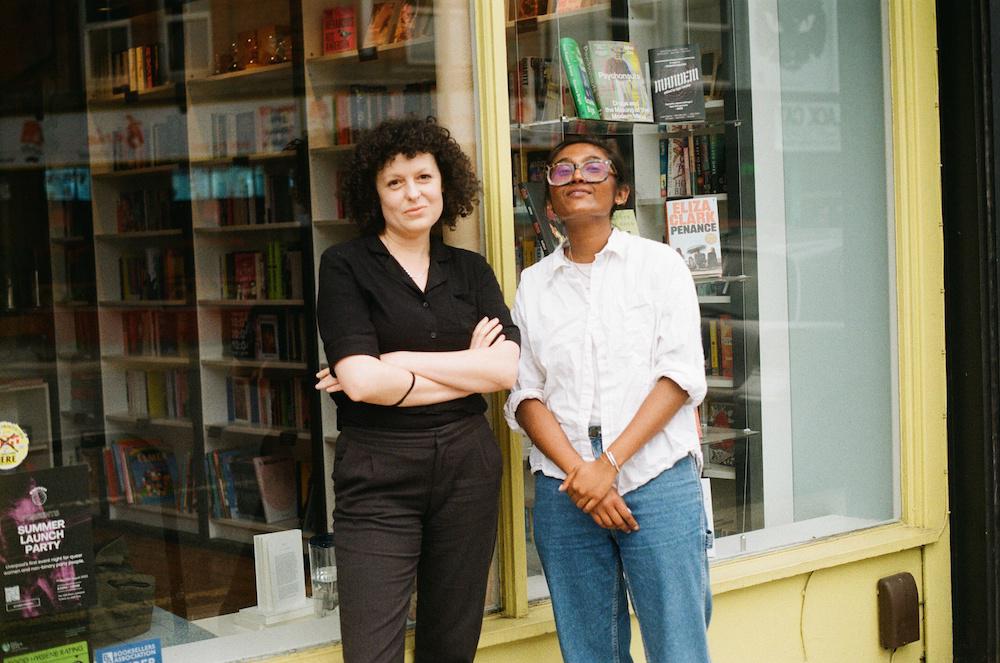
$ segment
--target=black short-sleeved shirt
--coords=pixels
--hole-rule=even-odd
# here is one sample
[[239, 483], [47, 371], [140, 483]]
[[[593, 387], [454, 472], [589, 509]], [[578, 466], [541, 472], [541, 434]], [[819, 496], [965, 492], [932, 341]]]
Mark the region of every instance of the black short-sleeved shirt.
[[[455, 351], [468, 349], [474, 327], [484, 317], [499, 318], [506, 339], [520, 344], [520, 332], [513, 323], [492, 269], [480, 254], [446, 245], [438, 238], [431, 238], [430, 261], [426, 290], [422, 293], [377, 236], [366, 236], [331, 247], [324, 252], [320, 264], [317, 315], [320, 332], [331, 370], [339, 360], [352, 355], [378, 356], [392, 351]], [[486, 410], [485, 400], [478, 394], [437, 404], [413, 407], [394, 407], [355, 402], [341, 392], [332, 395], [338, 407], [338, 427], [355, 426], [401, 429], [425, 428], [443, 425]]]

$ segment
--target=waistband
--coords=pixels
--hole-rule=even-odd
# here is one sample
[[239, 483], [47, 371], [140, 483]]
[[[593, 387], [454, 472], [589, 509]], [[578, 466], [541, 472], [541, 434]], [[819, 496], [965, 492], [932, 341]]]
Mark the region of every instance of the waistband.
[[394, 445], [419, 446], [424, 445], [431, 446], [442, 439], [467, 434], [481, 427], [489, 428], [486, 418], [480, 414], [468, 416], [440, 426], [418, 429], [399, 429], [368, 427], [346, 426], [341, 430], [341, 435], [345, 435], [353, 442], [366, 443], [374, 445]]

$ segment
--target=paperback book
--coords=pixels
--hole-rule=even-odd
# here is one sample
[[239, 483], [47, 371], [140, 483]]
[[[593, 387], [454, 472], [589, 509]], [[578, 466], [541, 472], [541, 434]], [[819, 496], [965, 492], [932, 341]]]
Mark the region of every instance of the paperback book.
[[600, 119], [610, 121], [653, 122], [653, 113], [646, 84], [635, 47], [628, 41], [589, 41], [584, 47], [584, 57], [587, 69], [600, 110]]
[[722, 276], [721, 248], [717, 199], [711, 196], [676, 200], [667, 200], [666, 205], [666, 219], [668, 243], [684, 260], [693, 275], [700, 277]]
[[654, 48], [649, 50], [649, 59], [653, 113], [655, 122], [705, 122], [705, 111], [702, 76], [700, 70], [701, 53], [698, 44], [682, 46]]

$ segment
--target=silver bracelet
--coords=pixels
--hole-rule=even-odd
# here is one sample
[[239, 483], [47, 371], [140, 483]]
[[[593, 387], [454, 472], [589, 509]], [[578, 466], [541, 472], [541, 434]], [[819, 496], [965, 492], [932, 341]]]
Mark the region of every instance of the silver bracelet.
[[609, 450], [605, 450], [604, 453], [605, 456], [616, 471], [616, 473], [620, 473], [621, 469], [619, 464], [612, 452]]

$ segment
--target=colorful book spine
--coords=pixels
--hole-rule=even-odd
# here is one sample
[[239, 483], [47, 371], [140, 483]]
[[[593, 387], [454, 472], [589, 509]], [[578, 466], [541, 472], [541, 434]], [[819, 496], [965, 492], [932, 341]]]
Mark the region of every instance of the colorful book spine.
[[585, 67], [579, 46], [575, 40], [569, 37], [562, 37], [560, 41], [560, 54], [576, 109], [578, 118], [601, 120], [601, 115], [587, 71]]

